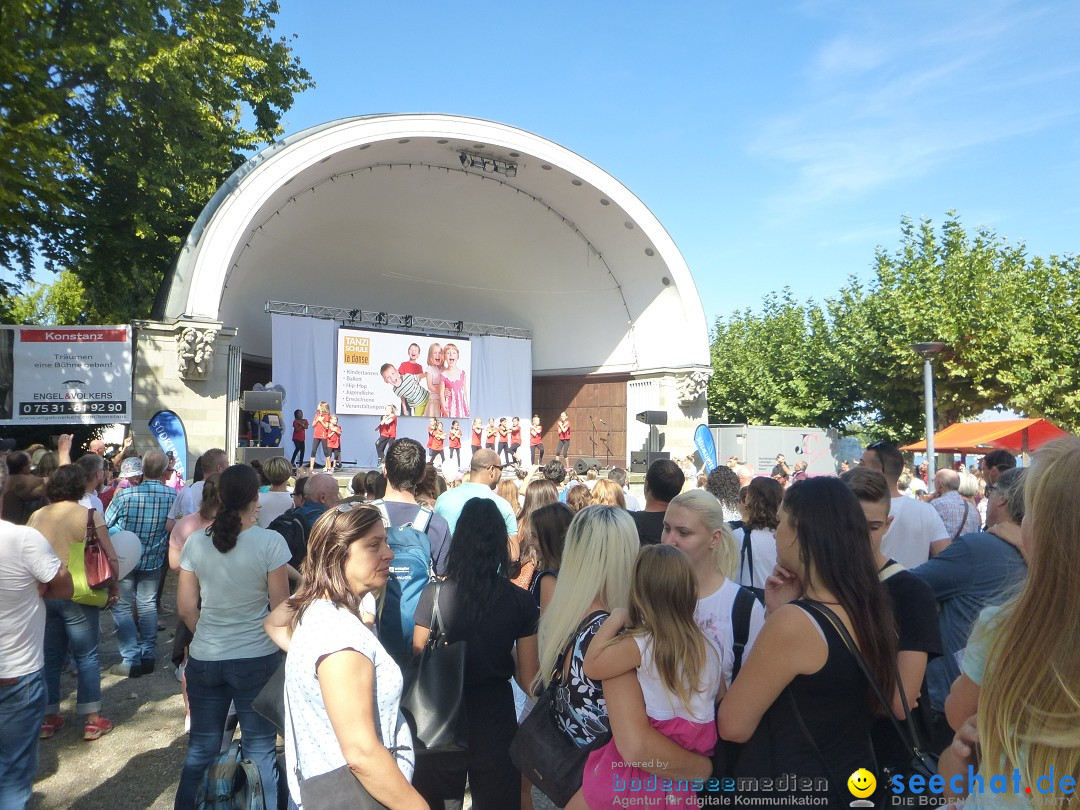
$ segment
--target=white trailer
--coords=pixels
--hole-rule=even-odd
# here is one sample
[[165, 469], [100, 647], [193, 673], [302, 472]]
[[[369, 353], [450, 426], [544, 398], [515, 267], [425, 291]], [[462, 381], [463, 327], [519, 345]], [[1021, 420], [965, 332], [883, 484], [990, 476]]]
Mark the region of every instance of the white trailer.
[[809, 475], [833, 475], [837, 473], [839, 464], [839, 438], [836, 432], [813, 428], [761, 426], [742, 424], [722, 424], [709, 426], [716, 444], [718, 464], [725, 464], [729, 458], [736, 457], [751, 466], [757, 474], [770, 474], [776, 462], [776, 456], [782, 453], [793, 472], [796, 461], [806, 461]]

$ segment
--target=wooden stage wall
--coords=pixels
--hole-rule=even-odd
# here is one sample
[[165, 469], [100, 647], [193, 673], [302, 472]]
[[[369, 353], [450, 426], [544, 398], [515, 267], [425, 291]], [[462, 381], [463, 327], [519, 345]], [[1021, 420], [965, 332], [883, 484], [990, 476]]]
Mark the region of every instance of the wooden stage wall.
[[567, 412], [572, 427], [569, 457], [571, 463], [580, 457], [594, 457], [604, 466], [626, 466], [626, 431], [627, 383], [632, 378], [628, 375], [582, 375], [557, 377], [534, 377], [532, 391], [533, 411], [540, 417], [544, 430], [545, 461], [553, 459], [558, 440], [556, 423], [561, 412]]

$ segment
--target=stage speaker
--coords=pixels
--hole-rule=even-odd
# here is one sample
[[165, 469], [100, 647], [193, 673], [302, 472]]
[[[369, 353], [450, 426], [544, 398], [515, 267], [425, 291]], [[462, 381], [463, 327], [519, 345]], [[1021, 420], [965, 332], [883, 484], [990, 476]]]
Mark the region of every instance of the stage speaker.
[[643, 473], [647, 472], [648, 466], [648, 459], [649, 453], [646, 451], [631, 451], [631, 455], [630, 472]]
[[263, 463], [270, 458], [275, 457], [285, 457], [285, 449], [282, 447], [242, 447], [236, 447], [236, 456], [237, 462], [247, 464], [256, 459]]
[[651, 466], [655, 461], [662, 460], [670, 460], [671, 454], [667, 451], [653, 451], [648, 453], [648, 466]]
[[642, 423], [650, 425], [666, 425], [668, 417], [667, 411], [657, 410], [647, 410], [636, 414], [636, 420]]
[[281, 411], [283, 404], [283, 394], [279, 391], [266, 390], [268, 391], [246, 391], [242, 393], [240, 405], [241, 410], [253, 412], [258, 411]]
[[580, 457], [574, 464], [575, 472], [579, 475], [585, 475], [589, 469], [595, 467], [599, 468], [600, 465], [597, 459], [592, 457]]

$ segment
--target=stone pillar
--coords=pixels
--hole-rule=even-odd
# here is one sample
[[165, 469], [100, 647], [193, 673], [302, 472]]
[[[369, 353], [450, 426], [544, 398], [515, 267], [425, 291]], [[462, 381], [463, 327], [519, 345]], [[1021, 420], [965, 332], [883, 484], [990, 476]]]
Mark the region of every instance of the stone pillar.
[[229, 347], [236, 335], [236, 328], [223, 327], [221, 323], [179, 319], [171, 322], [134, 321], [133, 405], [132, 432], [136, 446], [141, 452], [158, 446], [148, 427], [148, 420], [160, 410], [172, 410], [180, 416], [186, 428], [188, 441], [187, 471], [190, 478], [196, 458], [212, 447], [228, 448], [226, 444]]
[[[651, 381], [654, 387], [654, 404], [648, 407], [666, 411], [668, 418], [667, 426], [658, 426], [658, 431], [664, 438], [662, 450], [670, 453], [673, 460], [680, 460], [696, 452], [693, 436], [697, 426], [708, 422], [706, 394], [708, 380], [711, 375], [711, 369], [690, 368], [686, 369], [666, 369], [634, 376], [634, 381]], [[628, 413], [628, 426], [637, 414]], [[635, 404], [630, 410], [637, 409]]]

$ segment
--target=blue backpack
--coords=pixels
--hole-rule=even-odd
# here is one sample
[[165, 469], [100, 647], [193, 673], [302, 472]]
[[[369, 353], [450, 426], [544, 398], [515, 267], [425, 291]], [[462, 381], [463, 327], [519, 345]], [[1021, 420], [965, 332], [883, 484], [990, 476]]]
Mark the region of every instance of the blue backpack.
[[244, 757], [241, 740], [234, 740], [225, 752], [221, 753], [208, 768], [196, 798], [196, 810], [268, 810], [257, 766], [251, 760]]
[[433, 512], [426, 507], [418, 505], [416, 515], [411, 521], [401, 525], [392, 525], [384, 500], [378, 500], [371, 504], [378, 508], [387, 529], [388, 543], [395, 556], [390, 565], [389, 578], [381, 601], [377, 623], [380, 641], [386, 650], [398, 661], [411, 661], [413, 654], [412, 644], [414, 623], [413, 617], [424, 588], [434, 579], [430, 540], [426, 533]]

